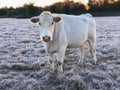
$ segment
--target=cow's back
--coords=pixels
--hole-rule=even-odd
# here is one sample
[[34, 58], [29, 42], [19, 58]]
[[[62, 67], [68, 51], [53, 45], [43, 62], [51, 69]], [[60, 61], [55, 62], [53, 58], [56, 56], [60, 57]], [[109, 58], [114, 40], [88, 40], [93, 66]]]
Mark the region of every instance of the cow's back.
[[[93, 29], [92, 28], [94, 25], [94, 20], [91, 14], [84, 14], [77, 16], [73, 15], [59, 14], [62, 18], [62, 19], [61, 23], [65, 26], [64, 27], [67, 37], [68, 43], [68, 47], [72, 48], [73, 47], [78, 47], [84, 43], [88, 38], [89, 35], [90, 37], [93, 31], [92, 31]], [[90, 36], [89, 34], [90, 32]]]

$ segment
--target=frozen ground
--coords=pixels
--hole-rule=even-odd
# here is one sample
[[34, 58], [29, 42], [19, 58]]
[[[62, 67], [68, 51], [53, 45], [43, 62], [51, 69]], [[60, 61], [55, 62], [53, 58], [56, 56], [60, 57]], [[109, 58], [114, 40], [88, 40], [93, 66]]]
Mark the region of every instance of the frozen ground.
[[44, 49], [39, 37], [39, 33], [37, 25], [33, 24], [30, 23], [28, 19], [0, 19], [0, 90], [120, 90], [120, 17], [96, 17], [97, 29], [97, 56], [98, 60], [97, 65], [92, 65], [88, 53], [88, 46], [86, 43], [85, 60], [85, 64], [76, 66], [78, 59], [78, 50], [76, 49], [69, 50], [69, 48], [66, 52], [66, 55], [64, 63], [64, 73], [60, 75], [56, 73], [51, 73], [49, 69], [48, 57]]

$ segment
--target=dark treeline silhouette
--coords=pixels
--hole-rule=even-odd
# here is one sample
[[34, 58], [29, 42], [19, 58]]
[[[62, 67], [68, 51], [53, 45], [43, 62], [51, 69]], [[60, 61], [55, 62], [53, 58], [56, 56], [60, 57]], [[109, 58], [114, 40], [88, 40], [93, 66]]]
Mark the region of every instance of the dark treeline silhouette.
[[99, 0], [96, 2], [95, 2], [96, 0], [89, 0], [89, 3], [86, 5], [85, 5], [80, 2], [75, 2], [71, 0], [64, 0], [64, 2], [57, 2], [49, 6], [44, 7], [40, 7], [34, 6], [34, 3], [24, 4], [23, 7], [14, 8], [12, 7], [9, 8], [5, 7], [0, 9], [0, 17], [11, 17], [22, 18], [26, 18], [38, 15], [43, 11], [51, 11], [53, 13], [61, 13], [72, 14], [76, 15], [89, 12], [90, 13], [91, 13], [95, 16], [105, 16], [116, 15], [120, 15], [120, 0], [116, 1], [112, 0]]

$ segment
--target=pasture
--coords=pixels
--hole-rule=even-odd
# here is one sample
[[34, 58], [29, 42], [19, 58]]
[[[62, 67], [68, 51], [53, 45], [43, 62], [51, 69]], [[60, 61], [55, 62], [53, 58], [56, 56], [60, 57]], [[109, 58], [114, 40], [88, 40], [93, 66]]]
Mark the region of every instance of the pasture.
[[48, 57], [40, 40], [40, 36], [38, 29], [38, 25], [34, 24], [31, 24], [29, 19], [18, 19], [8, 18], [0, 19], [0, 90], [120, 90], [120, 18], [119, 16], [117, 17], [95, 17], [95, 18], [97, 25], [97, 31], [96, 29], [97, 36], [96, 40], [97, 48], [96, 47], [97, 57], [98, 61], [96, 65], [91, 65], [91, 60], [88, 54], [88, 44], [86, 44], [85, 49], [85, 57], [84, 62], [86, 62], [82, 65], [76, 65], [78, 61], [78, 49], [67, 49], [65, 58], [64, 63], [64, 73], [63, 73], [59, 75], [55, 72], [56, 73], [51, 73], [49, 68]]

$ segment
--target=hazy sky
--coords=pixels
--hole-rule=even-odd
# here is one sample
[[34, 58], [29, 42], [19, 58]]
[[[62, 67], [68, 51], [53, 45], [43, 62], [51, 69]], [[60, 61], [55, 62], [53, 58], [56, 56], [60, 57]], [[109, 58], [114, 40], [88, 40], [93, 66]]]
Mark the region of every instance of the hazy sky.
[[[48, 5], [49, 5], [55, 2], [60, 1], [64, 1], [62, 0], [0, 0], [0, 8], [3, 7], [7, 6], [8, 7], [12, 7], [10, 6], [15, 7], [21, 6], [26, 3], [32, 2], [36, 3], [34, 4], [38, 6], [43, 6], [41, 7]], [[89, 0], [74, 0], [76, 3], [76, 1], [80, 1], [84, 3], [85, 3]]]

